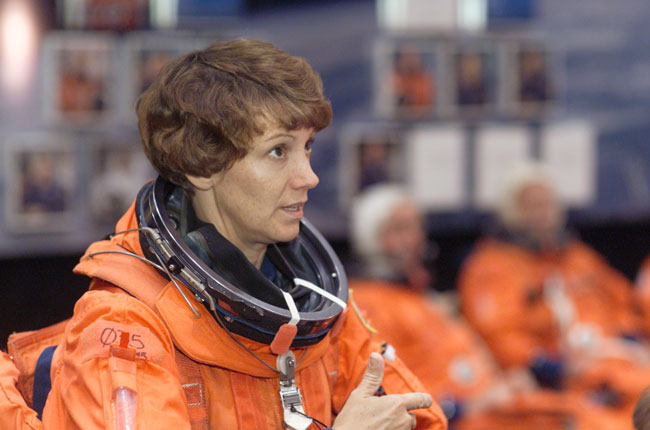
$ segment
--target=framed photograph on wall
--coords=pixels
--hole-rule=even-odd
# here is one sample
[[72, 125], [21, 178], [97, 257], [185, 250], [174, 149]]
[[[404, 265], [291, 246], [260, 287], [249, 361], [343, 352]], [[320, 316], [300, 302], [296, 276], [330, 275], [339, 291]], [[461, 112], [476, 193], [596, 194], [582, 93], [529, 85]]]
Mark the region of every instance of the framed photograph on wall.
[[491, 210], [496, 207], [503, 190], [508, 173], [516, 166], [532, 159], [533, 137], [530, 128], [523, 124], [488, 124], [482, 126], [476, 131], [474, 145], [474, 183], [473, 190], [475, 207], [480, 210]]
[[442, 76], [444, 69], [441, 43], [433, 39], [395, 39], [379, 41], [375, 47], [374, 71], [375, 89], [375, 109], [380, 116], [404, 120], [412, 120], [427, 119], [444, 113], [444, 100], [440, 98], [439, 88], [443, 80]]
[[149, 180], [156, 176], [141, 147], [138, 136], [134, 135], [132, 139], [122, 137], [113, 141], [107, 139], [97, 142], [91, 146], [90, 169], [90, 175], [88, 179], [88, 206], [91, 220], [94, 225], [113, 225], [119, 219], [132, 203], [139, 189]]
[[58, 13], [61, 22], [66, 29], [127, 31], [149, 28], [149, 0], [57, 0]]
[[85, 126], [99, 124], [113, 118], [116, 114], [118, 96], [117, 65], [117, 51], [115, 47], [116, 40], [108, 34], [75, 32], [71, 33], [50, 33], [45, 37], [43, 52], [43, 111], [46, 121], [64, 125], [81, 125]]
[[596, 127], [590, 120], [575, 119], [548, 123], [543, 126], [540, 133], [540, 157], [547, 167], [550, 175], [556, 186], [560, 199], [568, 206], [574, 208], [584, 208], [595, 202], [597, 195], [598, 171], [598, 152], [597, 143], [598, 139]]
[[207, 45], [207, 40], [188, 33], [152, 33], [133, 33], [127, 36], [126, 49], [128, 77], [127, 82], [128, 92], [122, 115], [126, 121], [132, 123], [136, 123], [135, 103], [140, 94], [149, 87], [165, 64], [190, 51], [201, 48]]
[[60, 134], [19, 134], [11, 136], [5, 143], [3, 150], [4, 169], [6, 178], [5, 185], [4, 200], [6, 230], [11, 233], [36, 233], [59, 232], [72, 230], [77, 226], [79, 206], [77, 185], [79, 181], [79, 163], [74, 139], [70, 135]]
[[467, 136], [464, 128], [456, 124], [446, 124], [444, 125], [431, 125], [418, 127], [412, 130], [407, 134], [406, 141], [408, 146], [407, 159], [408, 185], [413, 195], [424, 209], [431, 211], [457, 211], [465, 209], [468, 200], [467, 191]]
[[354, 195], [375, 184], [382, 183], [405, 183], [405, 146], [403, 142], [403, 136], [400, 130], [390, 126], [366, 125], [354, 124], [343, 131], [340, 141], [339, 161], [339, 194], [341, 208], [346, 211]]
[[501, 50], [496, 42], [486, 39], [476, 39], [461, 43], [454, 44], [449, 46], [448, 86], [450, 103], [453, 107], [454, 112], [461, 116], [479, 116], [496, 112], [498, 108], [502, 88], [501, 69]]
[[541, 42], [529, 41], [518, 41], [508, 44], [507, 51], [507, 57], [506, 80], [509, 84], [507, 89], [506, 104], [508, 113], [515, 116], [526, 118], [543, 116], [559, 105], [562, 98], [564, 77], [563, 57], [559, 51], [551, 49]]

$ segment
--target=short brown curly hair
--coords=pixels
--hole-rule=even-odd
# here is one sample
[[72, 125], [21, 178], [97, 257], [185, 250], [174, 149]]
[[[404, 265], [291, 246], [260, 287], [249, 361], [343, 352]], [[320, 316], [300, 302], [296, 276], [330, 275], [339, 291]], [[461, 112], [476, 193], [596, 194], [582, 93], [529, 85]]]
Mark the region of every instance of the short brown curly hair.
[[138, 124], [146, 155], [160, 175], [192, 192], [191, 186], [185, 175], [208, 177], [231, 166], [234, 162], [247, 154], [252, 139], [264, 133], [269, 124], [289, 130], [312, 128], [318, 131], [328, 126], [332, 117], [331, 103], [324, 97], [322, 80], [304, 59], [291, 56], [271, 44], [254, 40], [240, 39], [213, 44], [202, 50], [191, 52], [167, 64], [152, 84], [139, 98], [136, 105]]

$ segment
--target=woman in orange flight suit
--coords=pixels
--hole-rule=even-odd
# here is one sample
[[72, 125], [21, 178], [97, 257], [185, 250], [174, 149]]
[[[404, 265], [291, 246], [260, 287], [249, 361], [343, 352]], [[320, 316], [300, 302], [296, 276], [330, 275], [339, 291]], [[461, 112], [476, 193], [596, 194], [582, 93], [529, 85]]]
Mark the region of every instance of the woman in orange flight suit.
[[[446, 429], [446, 419], [417, 380], [395, 356], [381, 356], [381, 345], [355, 312], [347, 308], [347, 283], [340, 264], [322, 236], [302, 217], [308, 191], [319, 182], [309, 163], [314, 134], [328, 125], [332, 115], [318, 76], [304, 60], [289, 55], [269, 44], [248, 40], [217, 43], [203, 50], [190, 53], [168, 64], [138, 102], [137, 111], [145, 152], [161, 176], [143, 187], [131, 208], [118, 223], [112, 238], [92, 244], [74, 271], [92, 278], [90, 289], [79, 301], [51, 360], [51, 389], [44, 405], [41, 427], [45, 429], [256, 429], [396, 429]], [[31, 419], [0, 401], [0, 416], [15, 411], [16, 428], [29, 429]]]
[[508, 368], [525, 366], [531, 369], [541, 384], [558, 389], [571, 387], [588, 391], [603, 404], [627, 414], [644, 385], [641, 381], [650, 376], [647, 345], [642, 342], [630, 342], [625, 339], [640, 337], [640, 321], [634, 307], [631, 286], [624, 277], [607, 265], [606, 261], [586, 245], [568, 235], [563, 228], [563, 215], [553, 187], [544, 172], [542, 165], [522, 165], [512, 173], [504, 193], [498, 213], [501, 227], [495, 234], [480, 241], [466, 261], [460, 275], [458, 285], [463, 313], [476, 330], [483, 336], [501, 366]]

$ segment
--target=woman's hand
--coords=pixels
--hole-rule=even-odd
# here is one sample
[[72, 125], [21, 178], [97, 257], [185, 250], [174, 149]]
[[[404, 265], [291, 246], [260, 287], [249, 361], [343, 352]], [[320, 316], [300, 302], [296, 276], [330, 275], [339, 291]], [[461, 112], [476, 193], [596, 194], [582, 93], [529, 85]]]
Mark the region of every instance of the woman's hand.
[[334, 423], [333, 430], [410, 430], [416, 427], [415, 415], [408, 412], [412, 410], [431, 407], [432, 401], [430, 394], [422, 393], [391, 394], [379, 397], [374, 395], [382, 384], [384, 373], [384, 364], [383, 357], [377, 353], [371, 353], [367, 369], [358, 387], [352, 392]]

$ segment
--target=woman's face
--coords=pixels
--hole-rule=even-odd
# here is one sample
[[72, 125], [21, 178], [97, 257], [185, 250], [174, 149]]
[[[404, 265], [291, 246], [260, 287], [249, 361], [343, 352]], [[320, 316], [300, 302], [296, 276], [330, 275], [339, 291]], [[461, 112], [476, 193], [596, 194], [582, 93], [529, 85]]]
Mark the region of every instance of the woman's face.
[[299, 231], [299, 223], [303, 216], [303, 207], [307, 200], [307, 192], [318, 184], [319, 180], [310, 165], [311, 147], [315, 133], [313, 129], [301, 129], [290, 131], [271, 126], [264, 134], [254, 139], [248, 153], [225, 171], [217, 173], [212, 177], [211, 200], [215, 203], [211, 209], [213, 213], [204, 214], [204, 221], [212, 222], [220, 233], [245, 253], [249, 249], [294, 239]]
[[420, 262], [423, 258], [426, 247], [426, 234], [424, 230], [422, 216], [420, 211], [412, 202], [405, 201], [396, 205], [391, 211], [383, 226], [380, 237], [382, 250], [384, 254], [402, 265], [401, 269], [406, 271], [411, 266]]
[[517, 206], [521, 220], [522, 226], [528, 233], [534, 236], [543, 238], [553, 234], [561, 225], [562, 214], [560, 205], [553, 189], [543, 184], [530, 184], [522, 189], [517, 196]]

